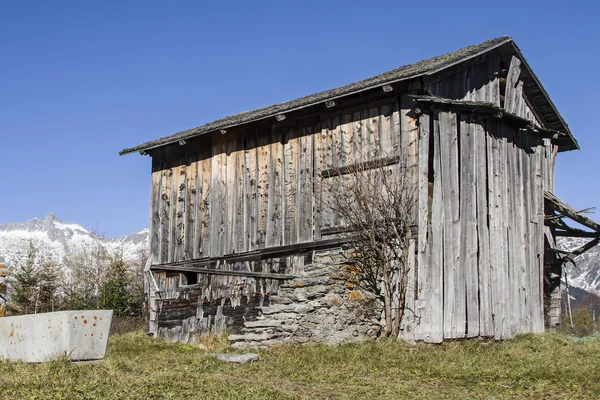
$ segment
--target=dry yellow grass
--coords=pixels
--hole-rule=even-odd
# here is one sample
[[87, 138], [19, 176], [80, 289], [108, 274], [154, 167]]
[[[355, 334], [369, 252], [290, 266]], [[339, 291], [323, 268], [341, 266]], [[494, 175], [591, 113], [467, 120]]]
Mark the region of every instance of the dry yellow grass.
[[111, 338], [106, 359], [96, 363], [74, 363], [64, 359], [44, 364], [0, 363], [0, 398], [5, 399], [236, 399], [522, 399], [586, 399], [600, 397], [600, 340], [574, 344], [566, 334], [556, 333], [523, 336], [508, 342], [463, 341], [439, 345], [424, 345], [409, 346], [399, 342], [386, 342], [333, 346], [280, 346], [261, 351], [261, 361], [248, 365], [232, 365], [215, 360], [209, 354], [223, 342], [209, 342], [210, 350], [201, 350], [196, 346], [180, 345], [152, 339], [142, 333], [129, 333]]

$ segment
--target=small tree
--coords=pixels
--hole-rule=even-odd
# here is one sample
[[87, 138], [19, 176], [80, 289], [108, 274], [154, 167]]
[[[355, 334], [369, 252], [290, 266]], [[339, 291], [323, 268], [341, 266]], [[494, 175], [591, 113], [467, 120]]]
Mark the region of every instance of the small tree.
[[132, 277], [128, 266], [123, 259], [122, 255], [117, 255], [112, 257], [111, 261], [108, 268], [107, 275], [100, 289], [99, 307], [103, 309], [113, 309], [116, 316], [130, 315], [137, 314], [139, 311], [133, 308], [137, 306], [134, 300], [134, 296], [132, 292]]
[[324, 206], [332, 211], [339, 219], [338, 225], [350, 235], [351, 251], [348, 255], [347, 265], [343, 268], [344, 276], [351, 285], [376, 295], [382, 301], [385, 323], [383, 335], [398, 336], [401, 322], [403, 318], [408, 275], [409, 243], [411, 239], [411, 227], [416, 209], [416, 183], [411, 169], [401, 164], [388, 165], [391, 159], [378, 154], [370, 156], [371, 162], [356, 163], [338, 170], [325, 186]]
[[37, 251], [32, 241], [30, 241], [27, 256], [25, 261], [18, 261], [15, 272], [11, 279], [9, 302], [7, 308], [12, 314], [29, 314], [36, 312], [36, 303], [38, 295], [38, 287], [41, 281], [41, 277], [35, 265]]

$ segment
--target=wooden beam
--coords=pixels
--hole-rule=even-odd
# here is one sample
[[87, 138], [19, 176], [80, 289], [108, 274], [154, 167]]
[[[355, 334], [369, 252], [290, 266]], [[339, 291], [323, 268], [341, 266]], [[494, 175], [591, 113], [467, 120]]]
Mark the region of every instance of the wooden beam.
[[[206, 274], [211, 275], [219, 275], [234, 276], [247, 277], [262, 278], [282, 280], [289, 280], [297, 277], [293, 275], [270, 273], [263, 273], [247, 271], [235, 271], [221, 270], [199, 267], [194, 266], [194, 264], [190, 264], [186, 266], [165, 266], [167, 265], [159, 266], [159, 265], [150, 267], [152, 271], [161, 271], [184, 272], [189, 272]], [[186, 287], [189, 288], [195, 285], [190, 285]]]
[[590, 238], [596, 238], [600, 237], [600, 233], [581, 231], [580, 230], [574, 231], [565, 231], [557, 230], [554, 232], [555, 236], [566, 237]]
[[562, 259], [563, 263], [568, 262], [573, 262], [576, 257], [589, 250], [594, 247], [600, 243], [600, 238], [597, 238], [590, 241], [584, 245], [578, 248], [571, 252], [565, 257]]
[[566, 203], [559, 198], [554, 194], [548, 191], [544, 191], [544, 198], [551, 203], [556, 211], [564, 216], [568, 217], [574, 221], [591, 229], [597, 232], [600, 232], [600, 225], [591, 219], [580, 214]]
[[566, 133], [547, 128], [535, 126], [532, 122], [507, 111], [500, 107], [488, 102], [474, 101], [457, 100], [428, 95], [406, 95], [418, 103], [452, 109], [472, 112], [473, 114], [501, 119], [507, 119], [516, 123], [520, 126], [534, 132], [539, 133], [542, 137], [556, 140], [569, 136]]
[[193, 260], [189, 260], [177, 262], [156, 264], [151, 266], [151, 270], [161, 270], [164, 268], [169, 268], [169, 270], [174, 270], [170, 267], [179, 268], [191, 265], [198, 267], [209, 267], [218, 261], [221, 262], [234, 263], [239, 262], [260, 260], [262, 259], [280, 257], [291, 254], [323, 249], [339, 247], [350, 242], [354, 238], [350, 235], [346, 237], [322, 240], [267, 248], [235, 254], [227, 255], [220, 257], [207, 257]]
[[363, 171], [376, 168], [383, 167], [400, 163], [400, 156], [392, 156], [384, 158], [359, 163], [355, 163], [344, 167], [335, 167], [327, 169], [321, 171], [321, 177], [328, 178], [334, 176], [338, 176], [345, 175], [359, 171]]

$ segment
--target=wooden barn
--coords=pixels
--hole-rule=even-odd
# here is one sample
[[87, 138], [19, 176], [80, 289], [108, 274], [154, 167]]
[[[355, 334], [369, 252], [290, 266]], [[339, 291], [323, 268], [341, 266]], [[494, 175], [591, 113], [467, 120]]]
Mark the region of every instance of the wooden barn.
[[[373, 162], [363, 150], [369, 146], [377, 148], [386, 165], [403, 163], [414, 173], [418, 202], [410, 257], [405, 316], [399, 337], [432, 342], [465, 337], [509, 338], [519, 333], [540, 332], [558, 322], [559, 282], [564, 261], [575, 256], [554, 249], [555, 235], [598, 237], [599, 228], [553, 195], [556, 154], [579, 148], [576, 140], [514, 41], [506, 36], [412, 64], [351, 84], [268, 107], [233, 115], [207, 124], [123, 150], [120, 154], [136, 152], [153, 157], [150, 211], [150, 251], [146, 287], [150, 311], [149, 331], [157, 336], [193, 343], [201, 335], [226, 329], [231, 340], [238, 346], [287, 342], [340, 342], [357, 340], [376, 333], [380, 316], [349, 297], [347, 288], [334, 278], [345, 237], [336, 229], [339, 222], [323, 204], [323, 188], [334, 172], [353, 164]], [[592, 232], [569, 228], [562, 220], [567, 216], [597, 231]]]

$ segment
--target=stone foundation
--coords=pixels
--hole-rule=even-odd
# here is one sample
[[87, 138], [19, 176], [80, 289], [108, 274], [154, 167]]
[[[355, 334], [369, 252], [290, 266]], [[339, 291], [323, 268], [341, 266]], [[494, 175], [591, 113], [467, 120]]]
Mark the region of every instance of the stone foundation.
[[278, 294], [270, 297], [269, 306], [260, 307], [259, 316], [254, 320], [244, 322], [244, 326], [239, 333], [228, 335], [233, 347], [249, 347], [288, 343], [319, 343], [336, 344], [366, 340], [376, 337], [381, 327], [380, 323], [381, 313], [377, 300], [367, 297], [362, 293], [359, 299], [350, 299], [351, 290], [340, 276], [339, 264], [343, 259], [340, 251], [328, 251], [326, 252], [315, 252], [312, 263], [305, 265], [299, 277], [279, 286]]

